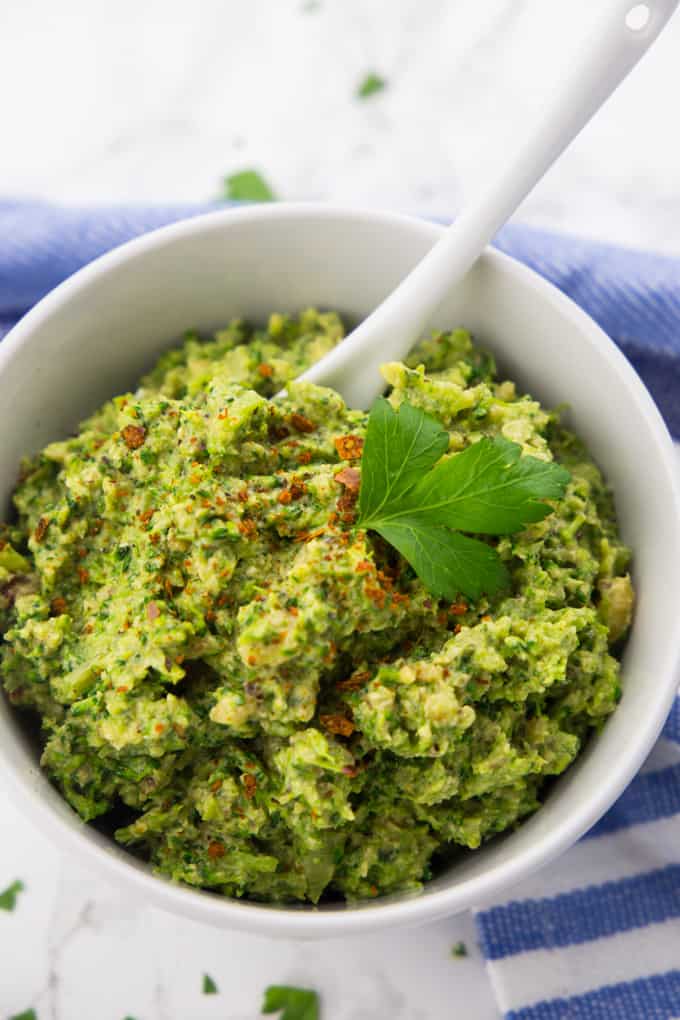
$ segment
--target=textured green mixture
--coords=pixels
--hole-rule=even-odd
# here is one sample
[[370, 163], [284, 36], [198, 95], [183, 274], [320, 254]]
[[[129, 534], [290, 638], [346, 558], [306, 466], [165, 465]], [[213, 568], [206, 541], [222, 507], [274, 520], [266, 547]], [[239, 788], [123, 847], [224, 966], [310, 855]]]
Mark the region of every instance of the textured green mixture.
[[[407, 362], [384, 368], [395, 407], [405, 398], [445, 424], [453, 453], [482, 436], [505, 436], [537, 458], [556, 459], [572, 472], [567, 494], [548, 518], [518, 534], [492, 540], [512, 575], [511, 591], [476, 603], [436, 601], [407, 564], [379, 536], [352, 528], [367, 415], [347, 408], [334, 391], [291, 380], [343, 337], [338, 315], [308, 310], [297, 319], [274, 314], [265, 330], [235, 322], [207, 342], [192, 334], [181, 349], [166, 354], [136, 392], [115, 398], [82, 425], [76, 437], [54, 443], [24, 465], [15, 497], [17, 521], [0, 527], [0, 673], [12, 704], [39, 712], [44, 736], [43, 767], [81, 817], [115, 827], [115, 838], [151, 860], [158, 872], [185, 883], [264, 901], [318, 900], [322, 894], [357, 899], [417, 887], [430, 876], [433, 855], [449, 854], [455, 844], [472, 849], [536, 809], [548, 778], [564, 771], [620, 698], [619, 665], [609, 648], [620, 644], [631, 619], [632, 591], [609, 492], [581, 444], [530, 396], [517, 396], [512, 382], [496, 382], [494, 364], [461, 329], [423, 341]], [[287, 383], [286, 401], [268, 400]]]

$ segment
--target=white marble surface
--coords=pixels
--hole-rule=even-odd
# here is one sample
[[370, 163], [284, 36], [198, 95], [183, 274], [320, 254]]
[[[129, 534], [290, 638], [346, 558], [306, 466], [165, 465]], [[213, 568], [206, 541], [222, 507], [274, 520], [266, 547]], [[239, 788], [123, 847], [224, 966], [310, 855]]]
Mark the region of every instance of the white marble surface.
[[[222, 175], [252, 166], [263, 171], [280, 197], [377, 205], [430, 214], [450, 214], [478, 185], [575, 55], [592, 13], [592, 0], [337, 0], [320, 0], [313, 11], [308, 0], [145, 0], [60, 0], [3, 0], [0, 10], [0, 195], [41, 195], [60, 201], [199, 200], [216, 195]], [[277, 981], [314, 985], [324, 996], [323, 1020], [494, 1020], [498, 1018], [468, 915], [414, 931], [314, 944], [279, 942], [216, 931], [137, 904], [79, 870], [26, 821], [0, 788], [0, 889], [17, 877], [27, 884], [14, 914], [0, 912], [0, 1020], [33, 1006], [40, 1020], [247, 1020], [257, 1017], [263, 986]], [[628, 244], [680, 252], [680, 136], [675, 128], [672, 99], [679, 91], [680, 16], [636, 72], [528, 200], [519, 214], [526, 221]], [[352, 93], [368, 70], [380, 71], [389, 82], [386, 92], [361, 104]], [[221, 994], [201, 995], [202, 973], [213, 975]], [[452, 960], [450, 947], [462, 939], [471, 955]]]

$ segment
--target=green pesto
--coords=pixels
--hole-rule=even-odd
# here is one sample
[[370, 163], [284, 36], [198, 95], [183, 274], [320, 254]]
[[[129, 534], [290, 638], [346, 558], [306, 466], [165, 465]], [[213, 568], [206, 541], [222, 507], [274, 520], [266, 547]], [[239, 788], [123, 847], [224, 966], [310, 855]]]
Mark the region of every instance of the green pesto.
[[[422, 341], [407, 363], [384, 367], [394, 405], [405, 399], [435, 415], [449, 431], [453, 453], [483, 436], [505, 436], [536, 457], [561, 461], [572, 474], [568, 490], [551, 515], [522, 532], [493, 541], [511, 576], [511, 590], [473, 604], [437, 602], [380, 536], [352, 528], [365, 413], [347, 409], [337, 393], [293, 379], [343, 337], [338, 315], [307, 310], [295, 319], [275, 313], [264, 330], [236, 321], [207, 341], [194, 335], [165, 356], [134, 392], [113, 399], [83, 424], [75, 437], [53, 443], [24, 465], [15, 496], [16, 520], [0, 527], [0, 674], [12, 705], [39, 712], [44, 734], [43, 767], [82, 818], [116, 826], [115, 838], [148, 858], [159, 873], [192, 885], [263, 901], [318, 901], [322, 895], [359, 899], [417, 887], [455, 846], [473, 849], [538, 808], [548, 778], [564, 771], [614, 708], [620, 695], [618, 651], [633, 609], [627, 550], [618, 538], [612, 500], [598, 470], [580, 443], [534, 400], [497, 379], [494, 364], [461, 329]], [[285, 385], [286, 400], [268, 400]]]

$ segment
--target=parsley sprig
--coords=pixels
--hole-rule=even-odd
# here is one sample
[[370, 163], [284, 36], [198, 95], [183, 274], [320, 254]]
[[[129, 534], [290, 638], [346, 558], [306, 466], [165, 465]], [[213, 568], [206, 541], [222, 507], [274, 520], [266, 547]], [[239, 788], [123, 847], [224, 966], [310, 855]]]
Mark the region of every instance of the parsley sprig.
[[291, 986], [269, 986], [265, 991], [264, 1000], [261, 1010], [262, 1014], [281, 1013], [279, 1020], [319, 1020], [319, 997], [317, 991]]
[[562, 499], [571, 475], [559, 465], [524, 455], [518, 445], [502, 438], [482, 438], [461, 452], [444, 457], [449, 445], [449, 433], [438, 420], [404, 400], [396, 411], [386, 399], [380, 397], [371, 409], [363, 451], [357, 527], [377, 532], [406, 558], [432, 595], [453, 600], [460, 594], [476, 600], [482, 593], [493, 594], [508, 586], [508, 573], [496, 550], [490, 545], [460, 532], [495, 536], [513, 533], [549, 515], [554, 508], [544, 501]]

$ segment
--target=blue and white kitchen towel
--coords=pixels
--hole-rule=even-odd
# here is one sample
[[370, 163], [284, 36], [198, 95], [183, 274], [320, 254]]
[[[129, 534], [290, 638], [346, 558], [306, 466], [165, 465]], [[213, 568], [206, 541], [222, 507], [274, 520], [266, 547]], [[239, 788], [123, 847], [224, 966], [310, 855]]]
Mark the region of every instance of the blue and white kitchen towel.
[[[515, 888], [512, 899], [477, 913], [480, 942], [500, 1008], [507, 1020], [680, 1020], [680, 705], [678, 701], [647, 764], [604, 818], [573, 848], [547, 870]], [[631, 251], [512, 225], [500, 233], [497, 246], [538, 270], [582, 306], [621, 347], [651, 390], [675, 439], [680, 439], [680, 259]], [[43, 295], [77, 268], [115, 245], [155, 227], [206, 211], [215, 206], [60, 208], [41, 202], [0, 202], [0, 337]]]

